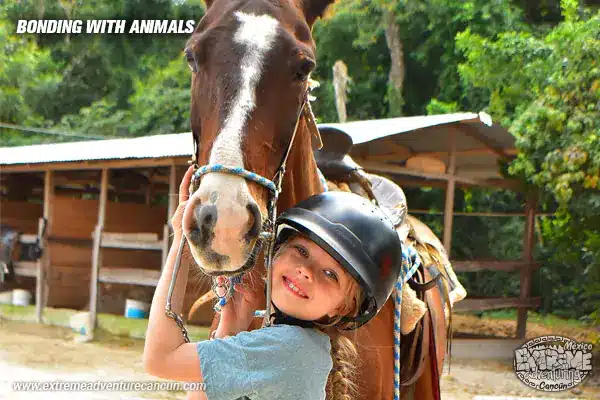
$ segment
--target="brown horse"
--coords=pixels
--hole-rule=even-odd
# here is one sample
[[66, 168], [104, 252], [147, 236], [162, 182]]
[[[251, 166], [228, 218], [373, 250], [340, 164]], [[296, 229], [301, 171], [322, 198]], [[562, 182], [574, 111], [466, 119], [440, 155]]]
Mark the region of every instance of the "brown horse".
[[[273, 177], [297, 125], [296, 134], [287, 163], [278, 209], [283, 211], [303, 199], [324, 189], [319, 179], [311, 145], [311, 136], [305, 115], [300, 113], [308, 86], [308, 78], [315, 65], [315, 46], [311, 33], [312, 25], [333, 0], [260, 0], [238, 1], [215, 0], [207, 2], [207, 11], [188, 42], [185, 53], [192, 72], [191, 126], [197, 146], [195, 157], [199, 165], [218, 164], [243, 168], [269, 178]], [[264, 308], [263, 282], [261, 278], [264, 268], [257, 256], [257, 240], [266, 217], [268, 192], [264, 187], [238, 176], [213, 172], [203, 176], [198, 189], [191, 197], [184, 215], [183, 223], [193, 257], [204, 272], [210, 275], [233, 274], [257, 265], [250, 273], [256, 289], [256, 308]], [[390, 299], [375, 319], [350, 335], [357, 345], [362, 361], [358, 378], [362, 399], [391, 399], [393, 395], [393, 304]], [[442, 316], [432, 316], [437, 337], [429, 342], [423, 373], [418, 380], [413, 393], [419, 398], [439, 398], [439, 372], [443, 361], [445, 338], [440, 332], [445, 333], [442, 299], [437, 292], [429, 292]], [[433, 349], [436, 343], [441, 344], [441, 354]], [[257, 321], [252, 328], [258, 328], [261, 321]]]

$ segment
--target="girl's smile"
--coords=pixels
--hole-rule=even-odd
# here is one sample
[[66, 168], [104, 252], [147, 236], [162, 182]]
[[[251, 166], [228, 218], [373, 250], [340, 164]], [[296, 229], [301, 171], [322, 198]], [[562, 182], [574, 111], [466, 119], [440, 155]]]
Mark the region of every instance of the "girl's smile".
[[308, 299], [308, 297], [305, 293], [300, 287], [298, 283], [289, 278], [284, 275], [283, 278], [285, 286], [288, 288], [292, 294], [301, 298]]

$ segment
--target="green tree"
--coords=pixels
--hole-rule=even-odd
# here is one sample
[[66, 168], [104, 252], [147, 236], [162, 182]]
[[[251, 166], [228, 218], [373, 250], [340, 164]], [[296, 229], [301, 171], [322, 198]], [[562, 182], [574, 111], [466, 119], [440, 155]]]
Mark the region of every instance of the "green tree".
[[[19, 19], [124, 19], [128, 21], [135, 19], [166, 19], [199, 20], [205, 9], [200, 0], [132, 0], [75, 2], [70, 0], [23, 0], [0, 5], [1, 21], [0, 56], [9, 60], [0, 67], [0, 88], [2, 92], [1, 121], [36, 127], [51, 127], [59, 131], [87, 132], [102, 136], [121, 136], [171, 132], [189, 129], [188, 115], [189, 101], [189, 75], [187, 67], [181, 62], [182, 52], [189, 35], [127, 35], [97, 35], [75, 34], [70, 35], [16, 34], [15, 22]], [[55, 136], [27, 134], [3, 128], [1, 132], [4, 145], [24, 143], [45, 137], [49, 140], [58, 140]]]
[[[508, 171], [541, 190], [543, 205], [558, 204], [558, 217], [544, 220], [542, 230], [547, 241], [546, 255], [556, 262], [548, 275], [555, 274], [558, 294], [581, 287], [570, 298], [578, 300], [580, 314], [598, 312], [600, 302], [597, 295], [600, 284], [600, 133], [600, 12], [580, 20], [579, 3], [575, 0], [562, 0], [564, 21], [545, 34], [513, 31], [500, 34], [495, 40], [486, 39], [467, 30], [458, 37], [458, 44], [468, 59], [460, 68], [461, 76], [467, 83], [485, 90], [490, 94], [488, 111], [507, 126], [515, 136], [520, 153]], [[563, 302], [560, 307], [572, 306]], [[557, 273], [561, 268], [568, 273]], [[552, 293], [560, 304], [557, 293]]]
[[[51, 59], [50, 51], [39, 48], [35, 41], [28, 37], [11, 34], [12, 25], [6, 21], [2, 8], [0, 8], [0, 122], [16, 124], [43, 124], [45, 116], [50, 106], [48, 99], [53, 98], [57, 91], [61, 76], [59, 68]], [[22, 136], [17, 134], [13, 131], [2, 130], [0, 139], [8, 144], [20, 144], [24, 143]]]

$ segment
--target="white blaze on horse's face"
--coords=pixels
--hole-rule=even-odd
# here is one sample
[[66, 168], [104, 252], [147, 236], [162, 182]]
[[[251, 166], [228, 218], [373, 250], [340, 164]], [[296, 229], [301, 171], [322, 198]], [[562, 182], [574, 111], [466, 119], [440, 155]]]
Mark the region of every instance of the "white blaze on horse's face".
[[[188, 236], [192, 245], [192, 253], [201, 267], [207, 272], [218, 272], [236, 271], [246, 263], [262, 226], [262, 216], [256, 202], [252, 197], [245, 179], [237, 176], [220, 173], [209, 173], [202, 178], [199, 188], [192, 198], [194, 218], [199, 227]], [[241, 48], [243, 56], [240, 65], [240, 86], [226, 115], [223, 126], [214, 143], [209, 158], [209, 163], [244, 168], [244, 157], [242, 153], [242, 145], [249, 117], [256, 106], [256, 89], [261, 78], [264, 61], [275, 40], [279, 22], [269, 15], [251, 15], [239, 11], [234, 14], [240, 25], [234, 36], [234, 46]]]
[[[244, 131], [250, 113], [254, 110], [256, 97], [255, 90], [261, 77], [262, 68], [266, 54], [271, 47], [276, 35], [278, 22], [269, 15], [255, 16], [236, 11], [235, 15], [240, 22], [240, 26], [235, 35], [234, 39], [235, 43], [243, 48], [244, 55], [241, 61], [241, 86], [225, 121], [223, 128], [216, 138], [210, 157], [210, 164], [221, 163], [236, 167], [245, 167], [241, 148]], [[245, 183], [242, 178], [235, 178], [240, 180], [240, 183]]]

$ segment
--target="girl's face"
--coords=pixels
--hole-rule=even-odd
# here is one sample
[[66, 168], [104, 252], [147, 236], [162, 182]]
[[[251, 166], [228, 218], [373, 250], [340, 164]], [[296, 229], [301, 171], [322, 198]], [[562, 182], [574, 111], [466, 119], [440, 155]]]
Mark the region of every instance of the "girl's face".
[[327, 316], [332, 317], [338, 314], [338, 310], [345, 300], [346, 295], [353, 279], [328, 253], [313, 242], [301, 236], [296, 236], [288, 241], [274, 261], [273, 266], [272, 301], [282, 312], [299, 319], [312, 321]]

